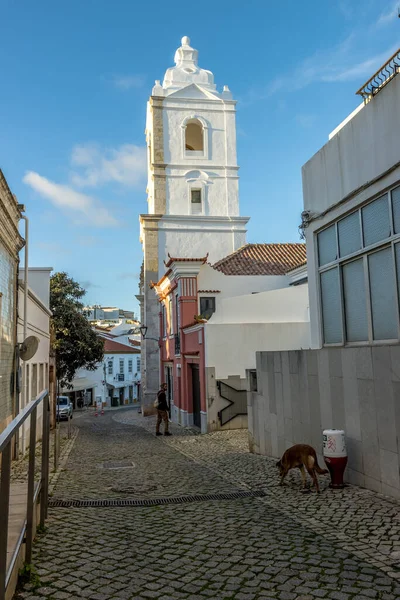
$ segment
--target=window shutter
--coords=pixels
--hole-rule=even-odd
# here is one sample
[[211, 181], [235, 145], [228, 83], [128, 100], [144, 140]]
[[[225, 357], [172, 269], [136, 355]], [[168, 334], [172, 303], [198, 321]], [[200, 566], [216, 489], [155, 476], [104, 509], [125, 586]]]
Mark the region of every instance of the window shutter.
[[362, 218], [364, 238], [364, 246], [368, 246], [375, 243], [390, 237], [390, 225], [388, 201], [388, 197], [387, 194], [379, 198], [362, 209]]
[[343, 288], [345, 309], [346, 327], [346, 335], [347, 341], [364, 341], [368, 340], [368, 328], [365, 287], [364, 274], [363, 259], [359, 259], [343, 266], [342, 272], [343, 274]]
[[394, 227], [394, 231], [396, 234], [400, 233], [400, 186], [391, 191], [392, 203], [393, 217]]
[[392, 248], [385, 249], [371, 254], [368, 258], [372, 316], [373, 326], [373, 340], [380, 340], [397, 339], [398, 335], [396, 294], [394, 278]]
[[324, 342], [328, 344], [331, 343], [342, 343], [342, 324], [340, 300], [339, 275], [338, 268], [333, 268], [320, 274], [321, 290], [321, 296], [323, 320]]
[[361, 249], [361, 237], [359, 211], [357, 211], [338, 222], [338, 236], [340, 257], [347, 256]]
[[319, 265], [320, 266], [327, 264], [336, 260], [338, 256], [337, 255], [337, 249], [336, 234], [335, 225], [334, 225], [318, 233], [318, 243]]

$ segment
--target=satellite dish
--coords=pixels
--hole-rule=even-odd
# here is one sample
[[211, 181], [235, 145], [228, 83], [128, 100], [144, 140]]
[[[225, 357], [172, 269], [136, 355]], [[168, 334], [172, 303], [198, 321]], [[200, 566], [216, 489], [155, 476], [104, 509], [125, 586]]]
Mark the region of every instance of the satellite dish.
[[36, 353], [38, 349], [39, 345], [39, 338], [35, 336], [28, 336], [20, 346], [20, 356], [21, 360], [26, 361], [32, 358]]

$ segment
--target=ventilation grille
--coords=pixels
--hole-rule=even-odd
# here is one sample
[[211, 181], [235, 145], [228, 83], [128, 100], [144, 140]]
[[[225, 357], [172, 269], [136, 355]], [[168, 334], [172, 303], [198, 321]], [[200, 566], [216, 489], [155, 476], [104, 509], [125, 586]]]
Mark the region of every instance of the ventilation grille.
[[204, 494], [157, 498], [143, 499], [134, 499], [130, 498], [124, 499], [119, 498], [115, 499], [73, 499], [69, 500], [55, 499], [49, 499], [49, 507], [56, 508], [69, 508], [73, 507], [77, 508], [92, 507], [125, 507], [129, 506], [142, 507], [175, 504], [209, 501], [232, 500], [253, 497], [262, 497], [266, 495], [261, 491], [236, 491], [238, 492], [224, 493]]

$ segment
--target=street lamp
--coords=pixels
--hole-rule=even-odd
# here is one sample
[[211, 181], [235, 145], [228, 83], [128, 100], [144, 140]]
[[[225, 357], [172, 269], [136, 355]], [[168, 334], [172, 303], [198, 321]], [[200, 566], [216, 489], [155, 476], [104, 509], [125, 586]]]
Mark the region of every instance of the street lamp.
[[145, 324], [140, 327], [140, 331], [142, 336], [144, 340], [153, 340], [159, 342], [159, 340], [158, 338], [150, 337], [147, 336], [147, 332], [148, 328]]

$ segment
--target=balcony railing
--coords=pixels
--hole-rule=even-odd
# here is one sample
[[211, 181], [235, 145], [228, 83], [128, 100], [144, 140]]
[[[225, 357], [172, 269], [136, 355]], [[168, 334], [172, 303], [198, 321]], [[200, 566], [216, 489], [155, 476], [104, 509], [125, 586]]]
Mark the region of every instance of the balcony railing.
[[400, 67], [400, 49], [395, 52], [381, 68], [356, 92], [357, 95], [361, 95], [366, 103], [375, 95], [392, 79], [399, 73]]
[[180, 355], [181, 350], [180, 343], [180, 334], [175, 334], [175, 355]]
[[[48, 391], [44, 390], [36, 399], [32, 401], [20, 412], [0, 435], [1, 480], [0, 491], [0, 600], [5, 600], [7, 588], [14, 568], [25, 532], [25, 563], [30, 565], [32, 558], [32, 546], [35, 535], [34, 528], [35, 492], [35, 462], [36, 440], [37, 410], [40, 404], [43, 403], [41, 476], [39, 484], [40, 494], [40, 524], [42, 528], [47, 516], [49, 473], [50, 417], [50, 408]], [[28, 468], [26, 521], [17, 546], [13, 551], [9, 564], [7, 564], [7, 550], [9, 523], [9, 514], [11, 483], [11, 468], [12, 450], [14, 438], [19, 435], [19, 430], [23, 424], [30, 417], [29, 461]]]

